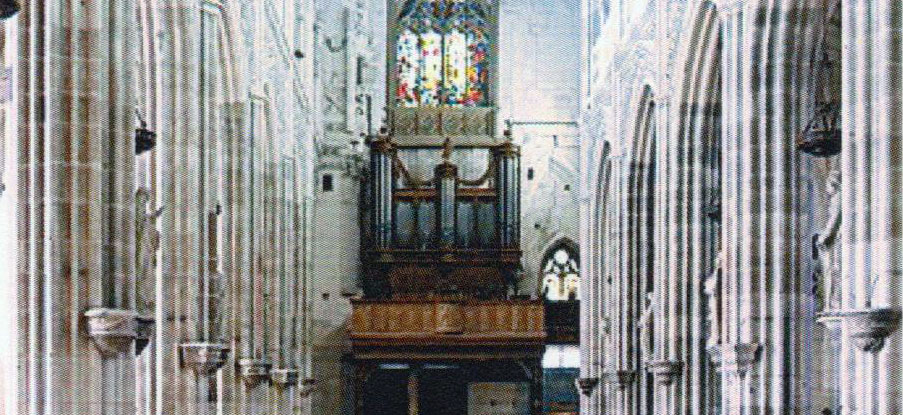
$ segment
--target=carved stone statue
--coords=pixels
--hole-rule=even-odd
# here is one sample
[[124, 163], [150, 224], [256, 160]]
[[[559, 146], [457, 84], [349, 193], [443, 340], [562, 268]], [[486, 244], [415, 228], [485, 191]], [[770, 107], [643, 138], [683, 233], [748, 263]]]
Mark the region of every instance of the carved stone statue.
[[827, 221], [824, 228], [813, 237], [813, 258], [816, 262], [814, 276], [816, 283], [821, 289], [816, 296], [821, 309], [839, 309], [841, 305], [839, 288], [840, 272], [840, 265], [837, 260], [839, 244], [836, 243], [840, 238], [840, 229], [842, 217], [842, 209], [840, 195], [841, 176], [839, 172], [835, 170], [829, 174], [827, 186], [827, 193], [829, 200], [829, 211]]
[[154, 311], [155, 285], [156, 253], [160, 246], [160, 234], [156, 227], [156, 221], [163, 212], [163, 206], [148, 214], [147, 209], [150, 199], [149, 190], [141, 186], [136, 192], [136, 287], [137, 312], [142, 313], [149, 313]]
[[723, 252], [719, 252], [716, 256], [712, 272], [706, 279], [704, 283], [704, 289], [707, 299], [706, 320], [709, 326], [709, 334], [707, 340], [707, 346], [711, 346], [720, 344], [721, 304], [720, 290], [722, 277], [722, 260]]
[[209, 288], [210, 292], [208, 309], [210, 321], [209, 334], [210, 339], [215, 342], [221, 342], [225, 341], [225, 311], [224, 309], [226, 302], [225, 277], [221, 272], [214, 270], [209, 273]]
[[641, 350], [643, 354], [643, 358], [650, 361], [654, 355], [654, 334], [655, 330], [654, 323], [654, 308], [655, 304], [654, 293], [648, 292], [645, 297], [645, 306], [639, 320], [638, 324], [640, 331]]
[[217, 244], [219, 235], [218, 228], [218, 223], [219, 207], [216, 212], [208, 212], [208, 251], [209, 257], [208, 268], [208, 286], [207, 286], [209, 297], [208, 304], [209, 332], [209, 338], [215, 342], [225, 341], [225, 312], [224, 308], [226, 303], [226, 287], [225, 276], [219, 271], [218, 250]]

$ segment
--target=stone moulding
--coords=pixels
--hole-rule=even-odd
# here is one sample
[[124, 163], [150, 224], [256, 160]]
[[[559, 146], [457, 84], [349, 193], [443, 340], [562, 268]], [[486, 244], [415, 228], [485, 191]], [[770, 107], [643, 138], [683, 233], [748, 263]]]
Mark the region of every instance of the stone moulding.
[[317, 383], [316, 379], [312, 378], [305, 378], [301, 383], [301, 388], [299, 392], [301, 397], [307, 397], [317, 390]]
[[271, 382], [282, 387], [289, 387], [297, 385], [300, 378], [300, 372], [294, 368], [281, 368], [277, 369], [273, 369], [270, 373]]
[[240, 375], [249, 386], [254, 386], [269, 378], [272, 366], [272, 362], [267, 359], [243, 358], [245, 359], [240, 359], [238, 363], [240, 371]]
[[839, 312], [844, 321], [847, 332], [847, 336], [861, 351], [876, 353], [882, 349], [886, 338], [899, 328], [901, 317], [901, 309], [897, 307], [880, 307], [876, 308], [845, 310]]
[[193, 343], [185, 343], [180, 345], [182, 365], [193, 370], [200, 375], [207, 376], [214, 374], [218, 370], [226, 363], [229, 349], [226, 345], [217, 343], [195, 342]]
[[135, 356], [139, 355], [149, 343], [150, 339], [153, 335], [154, 331], [154, 326], [155, 320], [153, 316], [149, 315], [137, 315], [135, 319], [136, 323], [136, 339]]
[[663, 360], [650, 361], [646, 366], [648, 372], [653, 374], [657, 383], [664, 385], [671, 385], [682, 373], [683, 363], [679, 361]]
[[741, 376], [745, 375], [752, 366], [758, 362], [761, 356], [762, 346], [757, 343], [735, 343], [731, 344], [721, 345], [722, 366], [725, 371], [734, 373]]
[[136, 336], [136, 321], [137, 313], [132, 310], [105, 308], [93, 308], [84, 313], [87, 320], [87, 333], [103, 357], [114, 357], [122, 353], [128, 352]]
[[586, 378], [579, 378], [575, 379], [575, 384], [584, 396], [590, 396], [593, 390], [595, 389], [599, 382], [599, 377], [588, 377]]

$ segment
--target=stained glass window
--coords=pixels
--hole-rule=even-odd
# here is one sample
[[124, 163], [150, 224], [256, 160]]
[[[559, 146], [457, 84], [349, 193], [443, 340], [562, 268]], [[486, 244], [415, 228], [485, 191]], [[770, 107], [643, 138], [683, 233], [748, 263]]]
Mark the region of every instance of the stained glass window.
[[456, 0], [411, 0], [405, 6], [401, 14], [399, 35], [397, 47], [397, 83], [396, 98], [398, 105], [407, 107], [426, 106], [482, 106], [487, 105], [489, 43], [485, 34], [486, 26], [486, 12], [478, 1]]
[[579, 271], [576, 254], [569, 249], [562, 246], [555, 251], [545, 259], [543, 269], [543, 295], [547, 301], [561, 301], [580, 300], [579, 286], [580, 282]]

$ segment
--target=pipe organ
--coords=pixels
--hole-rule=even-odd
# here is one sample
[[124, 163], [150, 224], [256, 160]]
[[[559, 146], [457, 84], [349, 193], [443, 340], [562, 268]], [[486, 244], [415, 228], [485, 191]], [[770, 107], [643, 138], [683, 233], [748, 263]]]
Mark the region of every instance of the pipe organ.
[[371, 157], [363, 185], [361, 205], [362, 298], [353, 298], [348, 334], [350, 400], [355, 414], [540, 414], [542, 407], [542, 357], [545, 339], [543, 302], [514, 295], [520, 272], [520, 150], [508, 133], [499, 137], [496, 125], [497, 77], [493, 70], [498, 57], [498, 0], [393, 0], [389, 2], [388, 58], [390, 70], [388, 113], [386, 125], [378, 134], [367, 138]]
[[520, 258], [519, 241], [520, 227], [519, 148], [507, 138], [498, 143], [489, 142], [483, 146], [455, 148], [451, 138], [447, 138], [441, 147], [398, 146], [385, 131], [371, 140], [370, 172], [366, 185], [364, 245], [363, 249], [369, 270], [365, 283], [366, 295], [374, 297], [385, 297], [423, 294], [423, 290], [432, 293], [457, 293], [485, 298], [502, 298], [515, 281]]

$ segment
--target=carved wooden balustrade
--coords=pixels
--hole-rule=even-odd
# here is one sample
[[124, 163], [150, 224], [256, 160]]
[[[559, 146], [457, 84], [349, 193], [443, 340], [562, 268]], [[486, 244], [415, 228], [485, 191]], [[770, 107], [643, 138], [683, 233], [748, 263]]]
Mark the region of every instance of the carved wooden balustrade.
[[400, 346], [407, 348], [421, 346], [433, 348], [445, 346], [506, 347], [542, 347], [545, 337], [543, 302], [536, 300], [508, 300], [486, 301], [460, 300], [359, 300], [352, 300], [353, 310], [349, 336], [353, 348]]

